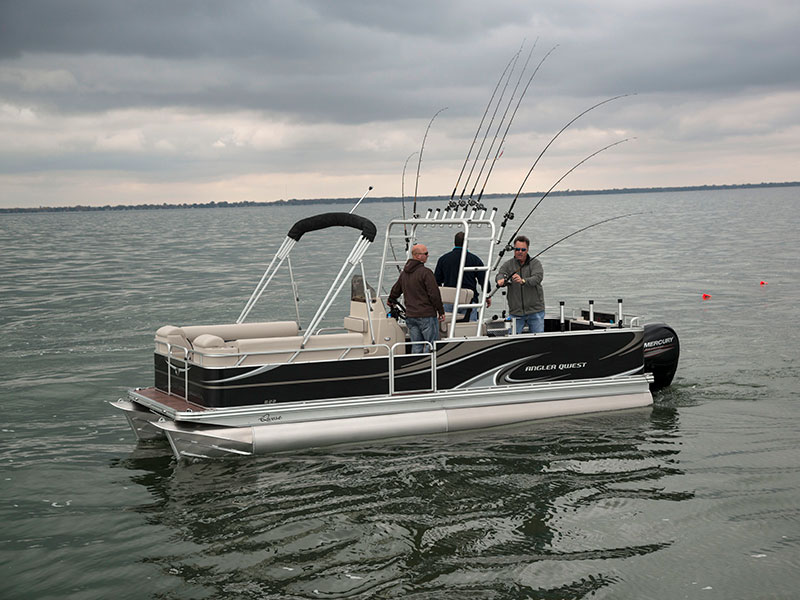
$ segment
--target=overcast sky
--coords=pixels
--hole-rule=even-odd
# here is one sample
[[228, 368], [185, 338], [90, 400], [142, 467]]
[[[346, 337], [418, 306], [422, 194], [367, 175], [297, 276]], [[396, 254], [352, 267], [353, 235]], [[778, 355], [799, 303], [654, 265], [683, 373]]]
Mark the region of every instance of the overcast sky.
[[[487, 193], [516, 192], [537, 156], [560, 128], [586, 108], [615, 95], [633, 94], [594, 109], [565, 131], [545, 154], [525, 186], [525, 191], [545, 190], [581, 159], [616, 140], [635, 138], [599, 154], [571, 173], [557, 189], [584, 189], [800, 181], [800, 5], [796, 0], [608, 0], [604, 1], [408, 0], [393, 2], [334, 0], [222, 1], [0, 0], [0, 207], [201, 202], [359, 196], [372, 184], [374, 196], [400, 196], [405, 158], [418, 151], [430, 118], [443, 107], [428, 133], [418, 184], [420, 196], [451, 193], [478, 125], [504, 67], [524, 43], [523, 52], [505, 96], [508, 100], [529, 49], [538, 38], [528, 73], [553, 46], [522, 101], [486, 189]], [[414, 194], [417, 155], [406, 169], [405, 194]]]

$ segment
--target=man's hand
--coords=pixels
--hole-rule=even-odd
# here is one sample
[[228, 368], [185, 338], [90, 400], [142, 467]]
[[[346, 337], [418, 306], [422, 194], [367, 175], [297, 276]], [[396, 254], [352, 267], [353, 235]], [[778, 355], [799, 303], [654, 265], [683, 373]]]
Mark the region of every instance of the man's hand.
[[514, 273], [511, 278], [511, 280], [515, 282], [520, 284], [525, 283], [523, 279], [518, 273]]
[[445, 316], [444, 314], [440, 314], [439, 316], [438, 314], [438, 319], [440, 322], [444, 322], [445, 320]]
[[496, 280], [498, 287], [503, 287], [505, 284], [505, 279], [503, 278]]

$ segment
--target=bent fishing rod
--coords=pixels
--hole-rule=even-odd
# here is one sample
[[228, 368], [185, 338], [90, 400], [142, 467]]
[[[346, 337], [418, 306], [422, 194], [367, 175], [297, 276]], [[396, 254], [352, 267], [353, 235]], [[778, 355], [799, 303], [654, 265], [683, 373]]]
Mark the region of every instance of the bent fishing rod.
[[555, 187], [573, 171], [593, 157], [613, 147], [636, 138], [627, 138], [608, 145], [598, 150], [587, 156], [577, 163], [563, 174], [541, 197], [515, 231], [510, 237], [504, 248], [499, 252], [498, 263], [506, 251], [510, 249], [512, 241], [519, 233], [521, 229], [536, 209], [548, 195], [552, 192]]
[[588, 108], [576, 116], [561, 128], [551, 139], [538, 156], [523, 180], [521, 185], [512, 202], [504, 216], [497, 239], [497, 243], [499, 244], [508, 221], [514, 218], [513, 209], [528, 179], [543, 156], [556, 139], [577, 120], [589, 112], [605, 104], [634, 94], [622, 94], [602, 101]]
[[480, 203], [483, 194], [494, 166], [496, 162], [502, 153], [502, 148], [508, 132], [519, 107], [529, 87], [540, 68], [547, 58], [554, 52], [558, 45], [556, 45], [548, 51], [539, 63], [531, 76], [518, 100], [517, 104], [510, 118], [494, 157], [491, 164], [478, 197], [478, 203]]
[[491, 154], [500, 131], [515, 97], [536, 45], [535, 42], [533, 46], [530, 50], [510, 98], [507, 104], [488, 151], [479, 171], [472, 189], [469, 196], [470, 201], [473, 198], [475, 190], [480, 180], [488, 159]]
[[641, 214], [644, 214], [644, 211], [640, 211], [608, 218], [592, 224], [578, 230], [560, 239], [547, 247], [532, 257], [532, 259], [538, 257], [551, 248], [577, 234], [599, 225], [619, 219]]
[[[644, 214], [644, 211], [640, 211], [608, 218], [591, 224], [573, 232], [551, 244], [530, 258], [532, 259], [537, 258], [550, 249], [562, 242], [580, 233], [597, 226], [606, 223], [623, 218], [637, 215]], [[487, 297], [491, 297], [499, 290], [501, 286], [497, 286]], [[507, 287], [507, 284], [501, 287]]]
[[509, 72], [504, 85], [500, 96], [495, 106], [492, 116], [484, 134], [483, 138], [474, 159], [469, 173], [459, 197], [459, 202], [462, 202], [465, 192], [481, 154], [486, 141], [488, 137], [500, 106], [501, 105], [519, 58], [522, 48], [521, 48], [512, 59], [513, 66]]
[[[404, 192], [404, 185], [406, 168], [409, 161], [418, 152], [413, 152], [406, 158], [402, 172], [401, 183], [401, 202], [403, 219], [405, 220], [406, 216], [404, 200], [405, 199]], [[403, 224], [405, 247], [405, 251], [408, 252], [409, 244], [410, 239], [408, 235], [407, 224]], [[393, 244], [392, 239], [389, 237], [389, 244], [394, 260], [397, 260], [397, 258]], [[401, 271], [400, 267], [396, 266], [399, 273]]]
[[457, 189], [478, 137], [490, 108], [493, 103], [496, 94], [508, 70], [519, 55], [521, 49], [509, 60], [496, 85], [484, 112], [477, 129], [460, 172], [452, 193], [450, 199], [452, 201], [457, 191]]
[[449, 107], [444, 107], [435, 113], [431, 119], [426, 129], [419, 153], [419, 157], [416, 176], [414, 198], [412, 213], [412, 216], [416, 216], [417, 195], [420, 170], [424, 148], [428, 133], [435, 118], [442, 112]]
[[[404, 221], [406, 218], [404, 198], [404, 185], [406, 168], [409, 161], [418, 152], [413, 152], [406, 158], [403, 169], [402, 173], [401, 184], [401, 198], [402, 214]], [[406, 223], [404, 224], [405, 248], [406, 252], [408, 249], [409, 240]]]

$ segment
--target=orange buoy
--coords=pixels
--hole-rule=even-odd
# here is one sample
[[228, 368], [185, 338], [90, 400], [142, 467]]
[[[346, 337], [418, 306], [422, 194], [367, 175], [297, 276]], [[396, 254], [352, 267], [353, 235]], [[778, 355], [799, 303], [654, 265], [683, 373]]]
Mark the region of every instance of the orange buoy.
[[763, 286], [768, 285], [768, 282], [762, 280], [761, 282], [760, 280], [760, 285]]
[[703, 292], [702, 297], [703, 300], [707, 300], [711, 298], [712, 297], [710, 294], [704, 293]]

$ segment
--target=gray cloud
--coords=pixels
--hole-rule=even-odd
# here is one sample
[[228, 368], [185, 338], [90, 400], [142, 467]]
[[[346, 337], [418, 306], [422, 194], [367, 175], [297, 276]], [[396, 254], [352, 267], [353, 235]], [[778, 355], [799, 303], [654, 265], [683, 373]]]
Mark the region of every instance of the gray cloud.
[[[539, 39], [534, 62], [557, 43], [558, 47], [537, 76], [509, 137], [507, 162], [532, 156], [565, 121], [600, 99], [623, 93], [639, 94], [595, 113], [551, 152], [589, 152], [595, 142], [636, 134], [642, 139], [662, 140], [664, 165], [680, 159], [665, 154], [681, 143], [724, 144], [735, 138], [745, 147], [796, 152], [798, 148], [776, 134], [800, 128], [796, 107], [800, 89], [800, 12], [793, 1], [640, 2], [635, 0], [548, 2], [411, 1], [402, 3], [314, 0], [251, 2], [108, 2], [104, 0], [3, 0], [0, 11], [0, 134], [22, 140], [17, 147], [0, 151], [0, 170], [6, 174], [55, 171], [126, 172], [160, 181], [170, 171], [187, 181], [196, 173], [226, 178], [262, 172], [351, 174], [396, 169], [396, 162], [415, 149], [428, 118], [443, 105], [450, 108], [437, 122], [431, 144], [431, 168], [440, 160], [457, 169], [498, 75], [522, 41]], [[776, 160], [774, 173], [763, 178], [790, 178]], [[747, 175], [720, 170], [721, 183]], [[651, 185], [678, 184], [672, 173]], [[636, 151], [620, 150], [618, 155], [637, 161]], [[636, 169], [627, 169], [621, 179], [629, 181]]]

